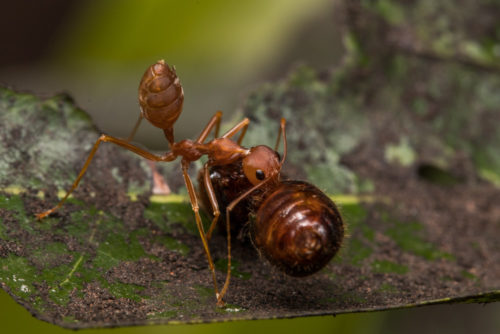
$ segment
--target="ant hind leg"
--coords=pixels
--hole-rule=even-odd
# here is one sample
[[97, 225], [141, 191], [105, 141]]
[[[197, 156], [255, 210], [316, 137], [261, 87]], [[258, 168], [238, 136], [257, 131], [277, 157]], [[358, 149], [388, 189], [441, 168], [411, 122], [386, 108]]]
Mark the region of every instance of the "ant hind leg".
[[35, 215], [40, 220], [47, 216], [61, 207], [66, 200], [69, 196], [77, 187], [80, 181], [84, 175], [93, 158], [99, 147], [101, 142], [110, 142], [129, 150], [149, 160], [154, 161], [172, 161], [177, 157], [172, 153], [170, 152], [162, 156], [155, 155], [138, 147], [131, 145], [128, 141], [106, 135], [102, 134], [99, 138], [94, 145], [87, 159], [78, 176], [70, 189], [57, 205], [51, 209], [45, 211]]

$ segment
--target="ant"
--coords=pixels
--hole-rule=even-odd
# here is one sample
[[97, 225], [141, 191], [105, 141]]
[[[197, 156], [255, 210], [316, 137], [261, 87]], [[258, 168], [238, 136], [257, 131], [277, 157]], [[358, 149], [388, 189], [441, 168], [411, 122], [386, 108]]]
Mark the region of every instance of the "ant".
[[[333, 202], [317, 188], [304, 182], [296, 181], [280, 182], [280, 174], [287, 152], [285, 119], [281, 119], [279, 132], [275, 150], [263, 145], [245, 149], [241, 144], [250, 121], [247, 117], [219, 137], [219, 131], [222, 114], [219, 110], [210, 120], [196, 140], [183, 140], [175, 143], [173, 125], [181, 113], [184, 99], [183, 90], [174, 68], [161, 60], [146, 69], [139, 86], [139, 101], [141, 113], [129, 137], [125, 140], [103, 134], [98, 138], [73, 185], [55, 207], [36, 215], [38, 219], [42, 219], [61, 207], [67, 198], [77, 187], [102, 142], [110, 142], [133, 152], [153, 162], [170, 162], [181, 156], [181, 168], [198, 229], [207, 259], [213, 282], [218, 307], [224, 306], [223, 298], [228, 289], [231, 275], [231, 211], [241, 202], [245, 202], [250, 199], [257, 204], [255, 192], [260, 193], [263, 201], [264, 212], [258, 211], [252, 234], [255, 246], [273, 263], [277, 263], [267, 253], [274, 248], [282, 250], [282, 244], [291, 241], [289, 236], [274, 245], [264, 246], [265, 233], [273, 232], [274, 225], [264, 227], [266, 222], [274, 222], [276, 217], [272, 217], [273, 206], [265, 205], [269, 201], [278, 203], [294, 193], [299, 193], [304, 199], [294, 201], [295, 208], [298, 201], [305, 205], [312, 204], [310, 211], [318, 216], [313, 228], [308, 227], [299, 237], [298, 246], [309, 260], [316, 258], [310, 254], [319, 251], [322, 255], [318, 265], [309, 265], [306, 275], [323, 267], [338, 250], [343, 234], [342, 220]], [[228, 202], [221, 201], [226, 214], [224, 218], [227, 236], [227, 273], [223, 287], [220, 291], [217, 284], [215, 270], [208, 243], [221, 214], [219, 204], [221, 180], [212, 177], [215, 168], [222, 174], [237, 167], [239, 176], [246, 181], [240, 192], [231, 197]], [[129, 143], [132, 139], [143, 118], [147, 119], [151, 124], [163, 130], [171, 151], [161, 155], [156, 155]], [[205, 232], [199, 212], [200, 207], [197, 194], [187, 171], [191, 163], [200, 159], [204, 154], [209, 158], [201, 172], [200, 192], [204, 206], [212, 209], [213, 216], [208, 232]], [[283, 156], [281, 160], [276, 150], [280, 142], [283, 137]], [[213, 129], [215, 133], [213, 140], [205, 141]], [[296, 222], [302, 214], [298, 213], [290, 218]], [[284, 269], [290, 274], [303, 275], [297, 271]], [[318, 210], [317, 203], [327, 208]], [[239, 133], [238, 140], [232, 140]], [[307, 218], [311, 215], [305, 211]], [[270, 189], [277, 190], [270, 193]]]

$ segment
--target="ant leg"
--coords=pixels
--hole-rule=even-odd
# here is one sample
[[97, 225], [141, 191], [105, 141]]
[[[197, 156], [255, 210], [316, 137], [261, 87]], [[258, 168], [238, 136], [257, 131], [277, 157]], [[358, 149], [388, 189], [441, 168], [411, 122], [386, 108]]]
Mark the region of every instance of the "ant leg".
[[234, 200], [227, 206], [226, 211], [226, 222], [227, 242], [227, 246], [228, 260], [226, 280], [220, 293], [220, 297], [221, 301], [227, 290], [229, 285], [231, 273], [231, 241], [230, 218], [230, 213], [233, 208], [242, 200], [248, 196], [254, 191], [259, 188], [273, 178], [269, 177], [251, 188], [242, 194]]
[[138, 120], [137, 120], [135, 125], [129, 136], [127, 137], [126, 141], [129, 142], [133, 139], [143, 119], [142, 111], [139, 116]]
[[196, 141], [197, 142], [202, 144], [207, 137], [210, 132], [213, 128], [215, 125], [215, 137], [217, 138], [219, 132], [221, 119], [222, 115], [222, 111], [217, 111], [216, 113], [210, 120], [202, 131], [198, 138]]
[[241, 143], [246, 133], [248, 126], [249, 123], [246, 123], [243, 127], [239, 137], [236, 144], [241, 145]]
[[214, 139], [219, 137], [220, 127], [221, 119], [222, 115], [222, 111], [218, 110], [215, 116], [216, 117], [218, 117], [217, 120], [215, 129], [214, 134]]
[[186, 187], [188, 191], [193, 212], [194, 212], [195, 216], [196, 223], [202, 242], [205, 251], [209, 266], [211, 272], [214, 285], [215, 292], [217, 300], [217, 305], [223, 306], [222, 296], [220, 294], [218, 290], [214, 265], [211, 257], [205, 232], [203, 227], [201, 218], [199, 212], [199, 208], [198, 201], [196, 196], [195, 189], [189, 176], [187, 171], [189, 164], [184, 160], [182, 160], [182, 168], [183, 176], [185, 181]]
[[70, 189], [57, 205], [51, 209], [35, 215], [38, 219], [42, 219], [61, 207], [66, 200], [69, 196], [77, 187], [80, 181], [85, 173], [93, 158], [98, 149], [101, 142], [110, 142], [129, 150], [149, 160], [156, 161], [172, 161], [177, 157], [171, 152], [161, 156], [155, 155], [140, 148], [130, 144], [125, 140], [120, 139], [103, 134], [99, 138], [94, 145], [84, 165], [75, 181]]
[[237, 132], [241, 130], [241, 133], [237, 141], [238, 145], [240, 145], [242, 141], [248, 127], [250, 121], [247, 117], [241, 121], [241, 122], [237, 124], [223, 135], [222, 134], [222, 138], [232, 138]]
[[204, 183], [206, 192], [213, 210], [213, 218], [209, 229], [206, 235], [206, 240], [210, 240], [212, 234], [220, 215], [218, 204], [216, 197], [210, 177], [208, 167], [208, 163], [205, 163], [203, 169], [204, 167]]

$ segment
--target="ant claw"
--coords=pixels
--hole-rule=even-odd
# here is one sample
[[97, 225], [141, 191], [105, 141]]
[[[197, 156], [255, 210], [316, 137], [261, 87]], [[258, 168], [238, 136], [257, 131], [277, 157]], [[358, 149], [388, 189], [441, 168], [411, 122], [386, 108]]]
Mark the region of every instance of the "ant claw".
[[55, 211], [54, 207], [53, 209], [50, 209], [40, 213], [35, 214], [35, 217], [38, 219], [36, 220], [41, 220], [53, 213]]
[[216, 305], [218, 308], [223, 308], [225, 307], [225, 303], [222, 299], [218, 299]]
[[41, 220], [47, 216], [52, 212], [49, 210], [50, 211], [46, 211], [41, 213], [35, 214], [35, 217], [38, 219], [36, 220]]

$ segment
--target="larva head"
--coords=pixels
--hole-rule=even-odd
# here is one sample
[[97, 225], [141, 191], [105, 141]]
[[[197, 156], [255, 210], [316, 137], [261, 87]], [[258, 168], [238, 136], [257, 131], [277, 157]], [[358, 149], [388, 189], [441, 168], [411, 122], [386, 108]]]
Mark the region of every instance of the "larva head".
[[244, 174], [253, 185], [257, 185], [267, 178], [272, 176], [276, 176], [280, 173], [281, 166], [278, 153], [266, 146], [260, 145], [261, 146], [252, 147], [248, 155], [243, 158], [242, 165]]
[[150, 66], [146, 71], [143, 76], [139, 86], [139, 101], [143, 117], [147, 119], [150, 123], [159, 128], [167, 130], [172, 128], [174, 123], [181, 114], [184, 97], [183, 90], [179, 79], [177, 76], [174, 68], [169, 66], [162, 59], [156, 63]]

